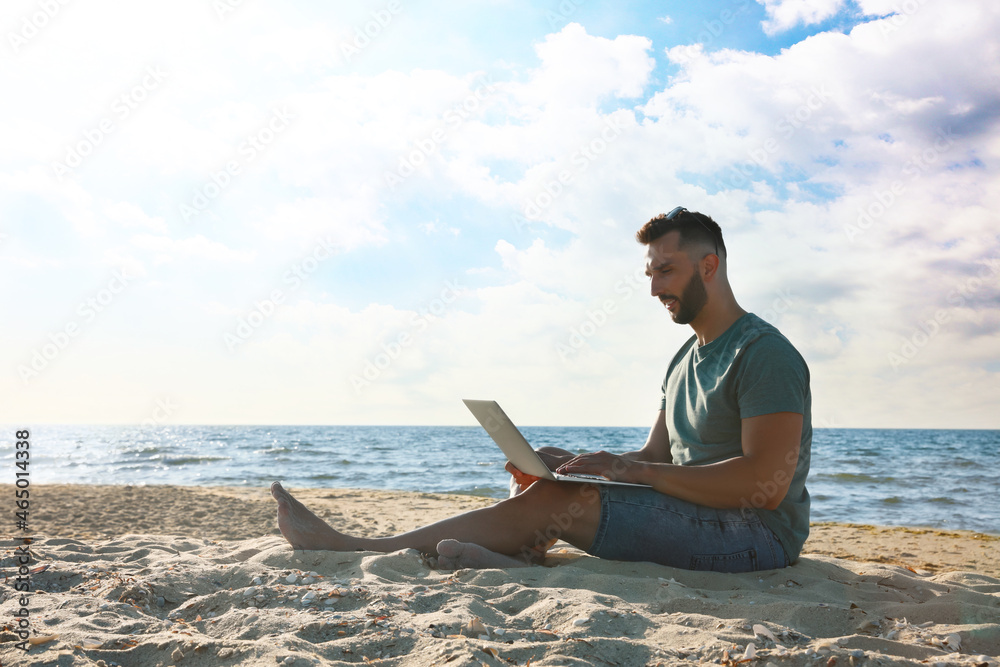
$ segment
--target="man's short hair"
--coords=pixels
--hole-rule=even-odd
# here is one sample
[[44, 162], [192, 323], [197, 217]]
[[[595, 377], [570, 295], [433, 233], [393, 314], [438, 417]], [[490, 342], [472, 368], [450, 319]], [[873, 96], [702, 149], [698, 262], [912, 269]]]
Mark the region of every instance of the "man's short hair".
[[636, 232], [636, 240], [643, 245], [648, 245], [664, 235], [672, 231], [679, 231], [680, 235], [679, 245], [683, 248], [696, 243], [703, 243], [713, 248], [717, 248], [717, 252], [721, 257], [725, 257], [727, 253], [722, 235], [721, 227], [709, 216], [696, 212], [682, 210], [670, 218], [665, 214], [661, 214], [651, 219]]

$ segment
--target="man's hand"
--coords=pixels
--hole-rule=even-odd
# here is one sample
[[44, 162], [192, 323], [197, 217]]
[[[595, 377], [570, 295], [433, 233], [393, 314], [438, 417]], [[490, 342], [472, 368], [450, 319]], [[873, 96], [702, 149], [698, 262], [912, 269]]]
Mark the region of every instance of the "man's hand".
[[510, 472], [517, 484], [522, 490], [540, 479], [539, 477], [527, 474], [522, 472], [511, 463], [508, 461], [505, 466], [505, 469]]
[[[541, 447], [536, 452], [546, 466], [551, 470], [555, 470], [564, 463], [574, 458], [573, 454], [557, 448], [547, 447]], [[505, 470], [511, 473], [515, 480], [522, 490], [528, 487], [540, 478], [536, 476], [527, 474], [521, 471], [508, 461], [505, 466]]]
[[643, 463], [633, 459], [603, 451], [579, 455], [562, 464], [556, 472], [567, 474], [585, 474], [602, 476], [610, 480], [618, 481], [633, 482], [639, 481], [637, 475]]

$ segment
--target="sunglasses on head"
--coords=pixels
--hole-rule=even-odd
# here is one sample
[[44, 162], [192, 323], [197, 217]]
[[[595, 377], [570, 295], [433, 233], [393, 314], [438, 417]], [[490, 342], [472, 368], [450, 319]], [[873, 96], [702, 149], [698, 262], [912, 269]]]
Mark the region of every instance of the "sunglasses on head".
[[[675, 218], [682, 213], [691, 213], [685, 207], [679, 206], [673, 209], [665, 216], [665, 220], [669, 221]], [[703, 222], [697, 218], [693, 218], [708, 231], [712, 238], [715, 245], [715, 253], [718, 257], [718, 240], [716, 234]]]

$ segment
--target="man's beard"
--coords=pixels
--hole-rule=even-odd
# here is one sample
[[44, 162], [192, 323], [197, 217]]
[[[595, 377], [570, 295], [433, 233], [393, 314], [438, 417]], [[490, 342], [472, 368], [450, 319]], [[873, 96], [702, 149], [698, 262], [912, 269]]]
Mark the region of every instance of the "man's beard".
[[707, 302], [707, 292], [699, 273], [695, 272], [689, 280], [678, 300], [678, 306], [676, 314], [671, 314], [675, 323], [685, 325], [694, 320]]

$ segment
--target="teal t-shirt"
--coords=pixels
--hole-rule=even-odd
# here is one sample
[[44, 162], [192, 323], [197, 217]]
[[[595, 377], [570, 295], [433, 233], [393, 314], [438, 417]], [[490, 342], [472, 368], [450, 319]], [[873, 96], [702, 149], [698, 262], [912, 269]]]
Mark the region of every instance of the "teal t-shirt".
[[769, 510], [762, 508], [764, 495], [745, 499], [743, 508], [754, 507], [761, 520], [776, 534], [791, 562], [796, 560], [808, 535], [810, 499], [805, 484], [809, 468], [811, 441], [811, 398], [808, 367], [794, 346], [774, 327], [752, 313], [746, 313], [716, 339], [699, 347], [695, 336], [685, 343], [670, 363], [664, 382], [661, 406], [665, 413], [673, 463], [683, 465], [704, 465], [742, 456], [741, 419], [779, 412], [794, 412], [804, 415], [798, 463], [786, 496], [777, 509]]

